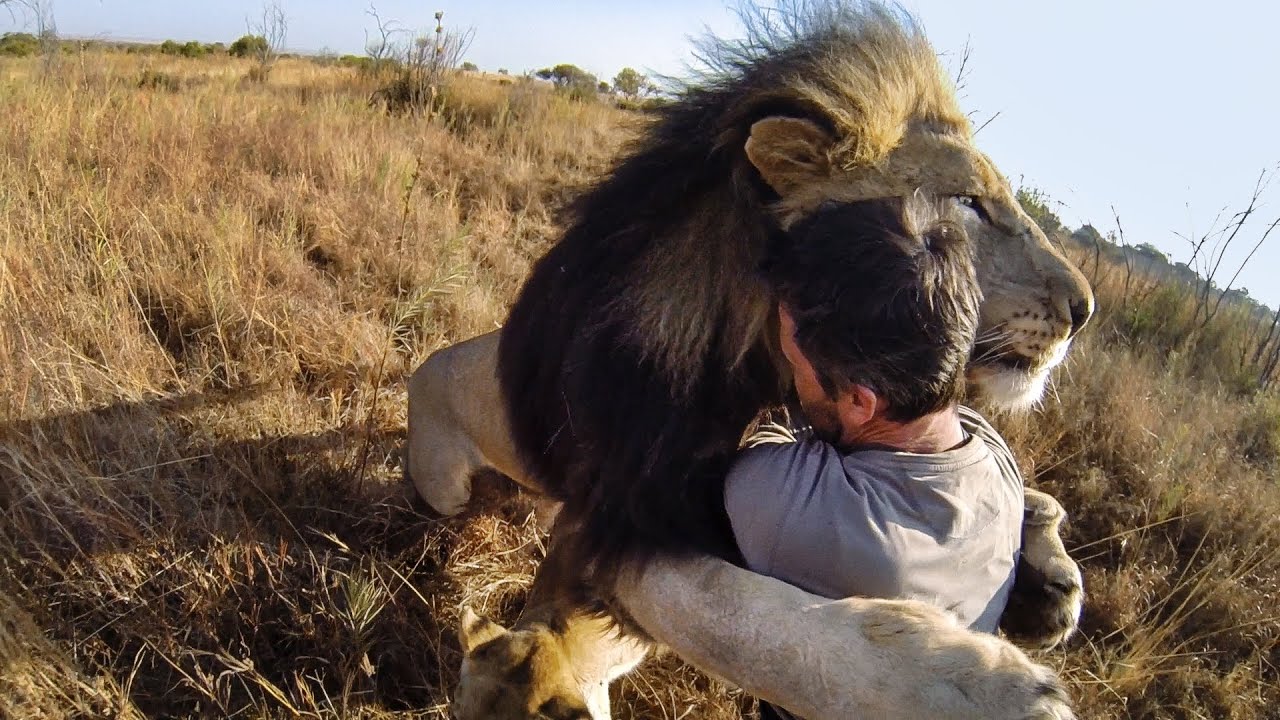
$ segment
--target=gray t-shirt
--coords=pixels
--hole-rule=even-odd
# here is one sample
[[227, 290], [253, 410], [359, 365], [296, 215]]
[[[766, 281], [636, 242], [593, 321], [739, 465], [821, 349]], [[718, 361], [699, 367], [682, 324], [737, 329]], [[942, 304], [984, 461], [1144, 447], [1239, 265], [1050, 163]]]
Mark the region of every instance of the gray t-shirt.
[[828, 598], [855, 596], [916, 599], [931, 602], [954, 613], [962, 623], [976, 630], [994, 632], [1008, 596], [1020, 546], [1023, 505], [1022, 480], [1005, 442], [977, 413], [961, 407], [961, 422], [970, 437], [956, 449], [936, 454], [915, 454], [882, 450], [861, 450], [843, 454], [829, 444], [813, 439], [744, 449], [728, 475], [724, 497], [735, 537], [749, 568]]

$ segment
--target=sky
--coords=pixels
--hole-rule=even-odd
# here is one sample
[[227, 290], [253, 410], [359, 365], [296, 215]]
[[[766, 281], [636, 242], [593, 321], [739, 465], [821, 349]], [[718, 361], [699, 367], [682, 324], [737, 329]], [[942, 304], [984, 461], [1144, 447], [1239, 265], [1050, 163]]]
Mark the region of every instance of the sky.
[[[961, 101], [979, 124], [991, 119], [976, 139], [1014, 184], [1040, 188], [1056, 201], [1054, 208], [1070, 228], [1089, 222], [1104, 233], [1117, 229], [1112, 210], [1119, 215], [1128, 243], [1152, 243], [1178, 262], [1190, 259], [1190, 245], [1178, 235], [1197, 237], [1246, 204], [1261, 171], [1280, 171], [1280, 93], [1268, 89], [1280, 74], [1280, 47], [1273, 36], [1280, 23], [1280, 3], [1228, 0], [1211, 3], [1095, 0], [1060, 2], [903, 0], [903, 6], [915, 15], [949, 67], [955, 68], [966, 44], [971, 47]], [[475, 29], [467, 59], [489, 71], [506, 68], [514, 74], [567, 61], [608, 79], [624, 66], [678, 76], [691, 56], [689, 39], [707, 28], [732, 36], [738, 25], [722, 0], [544, 0], [537, 2], [506, 0], [376, 0], [380, 15], [414, 28], [434, 27], [433, 12], [443, 9], [446, 26]], [[261, 0], [181, 1], [143, 0], [51, 0], [59, 29], [65, 35], [116, 39], [230, 41], [244, 33], [246, 17], [260, 12]], [[287, 44], [293, 50], [361, 53], [373, 23], [360, 0], [282, 0], [290, 23]], [[1252, 258], [1236, 284], [1273, 308], [1280, 304], [1280, 229]], [[1226, 280], [1280, 212], [1280, 180], [1265, 191], [1255, 220], [1244, 226], [1223, 262]], [[16, 24], [0, 11], [0, 32]]]

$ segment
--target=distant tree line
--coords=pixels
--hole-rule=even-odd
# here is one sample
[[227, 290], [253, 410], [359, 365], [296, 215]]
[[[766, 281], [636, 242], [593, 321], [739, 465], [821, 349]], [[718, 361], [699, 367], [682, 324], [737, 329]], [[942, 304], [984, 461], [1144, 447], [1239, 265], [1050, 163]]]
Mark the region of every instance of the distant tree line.
[[1127, 241], [1119, 215], [1113, 209], [1115, 229], [1104, 234], [1089, 223], [1070, 231], [1052, 209], [1053, 201], [1041, 190], [1024, 187], [1015, 192], [1020, 205], [1053, 242], [1074, 246], [1077, 257], [1085, 258], [1080, 267], [1095, 286], [1119, 269], [1118, 316], [1127, 335], [1166, 348], [1172, 355], [1187, 354], [1210, 358], [1219, 377], [1228, 377], [1236, 387], [1262, 389], [1280, 386], [1280, 306], [1273, 310], [1253, 297], [1247, 287], [1235, 285], [1240, 273], [1280, 224], [1280, 218], [1261, 226], [1246, 257], [1232, 270], [1223, 260], [1233, 241], [1246, 239], [1245, 222], [1264, 206], [1260, 199], [1271, 178], [1269, 172], [1262, 173], [1249, 200], [1225, 222], [1196, 237], [1184, 238], [1192, 248], [1187, 261], [1176, 261], [1149, 242], [1132, 244]]

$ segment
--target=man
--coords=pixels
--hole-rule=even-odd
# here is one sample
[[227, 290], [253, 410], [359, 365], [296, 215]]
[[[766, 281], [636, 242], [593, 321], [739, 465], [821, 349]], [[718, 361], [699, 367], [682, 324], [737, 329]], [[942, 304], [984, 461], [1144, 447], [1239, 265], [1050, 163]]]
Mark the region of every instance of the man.
[[[796, 393], [815, 436], [790, 443], [759, 445], [743, 452], [726, 479], [725, 502], [736, 540], [749, 568], [830, 599], [856, 596], [926, 600], [947, 609], [972, 629], [994, 633], [1014, 579], [1023, 519], [1023, 484], [1006, 445], [980, 415], [960, 406], [964, 368], [973, 345], [980, 296], [966, 239], [959, 226], [946, 220], [946, 205], [915, 198], [851, 203], [823, 210], [790, 233], [798, 248], [786, 265], [769, 267], [780, 288], [780, 347], [793, 368]], [[762, 704], [763, 718], [791, 717], [783, 711]], [[829, 272], [833, 256], [846, 265], [839, 274]], [[818, 279], [839, 277], [839, 284]]]

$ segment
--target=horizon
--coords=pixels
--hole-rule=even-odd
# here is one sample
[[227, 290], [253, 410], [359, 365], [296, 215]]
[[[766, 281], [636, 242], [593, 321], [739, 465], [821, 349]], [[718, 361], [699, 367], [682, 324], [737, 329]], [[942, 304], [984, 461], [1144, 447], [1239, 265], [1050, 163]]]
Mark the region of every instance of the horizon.
[[[918, 20], [953, 76], [967, 43], [970, 50], [959, 100], [974, 119], [978, 142], [1014, 185], [1042, 190], [1052, 201], [1051, 208], [1071, 230], [1089, 223], [1105, 235], [1118, 230], [1113, 207], [1128, 245], [1152, 244], [1173, 262], [1187, 262], [1192, 248], [1182, 236], [1197, 237], [1245, 206], [1260, 172], [1280, 170], [1280, 137], [1268, 128], [1280, 114], [1280, 99], [1257, 89], [1265, 68], [1278, 66], [1267, 53], [1269, 28], [1280, 25], [1280, 7], [1253, 7], [1240, 0], [1216, 5], [1212, 14], [1190, 2], [1162, 5], [1158, 13], [1091, 0], [1065, 7], [974, 4], [957, 7], [942, 0], [919, 0], [902, 4]], [[720, 0], [656, 1], [605, 6], [570, 0], [550, 0], [535, 6], [500, 0], [415, 7], [407, 0], [377, 2], [382, 17], [421, 31], [434, 26], [434, 11], [443, 9], [446, 28], [473, 28], [476, 36], [465, 59], [492, 73], [502, 67], [515, 74], [570, 62], [608, 81], [624, 66], [649, 74], [684, 75], [692, 58], [690, 39], [708, 28], [720, 35], [736, 36], [737, 22]], [[135, 42], [188, 41], [229, 43], [247, 32], [245, 19], [262, 9], [256, 0], [233, 0], [215, 5], [137, 0], [65, 0], [52, 3], [58, 30], [68, 37]], [[290, 22], [286, 50], [301, 53], [364, 54], [365, 32], [374, 26], [365, 5], [326, 0], [283, 5]], [[1280, 306], [1280, 286], [1269, 275], [1280, 267], [1280, 233], [1273, 233], [1232, 284], [1273, 309]], [[1278, 213], [1276, 182], [1265, 189], [1256, 213], [1226, 253], [1215, 280], [1225, 284]], [[0, 32], [23, 30], [24, 23], [0, 11]], [[619, 28], [601, 42], [603, 31]]]

